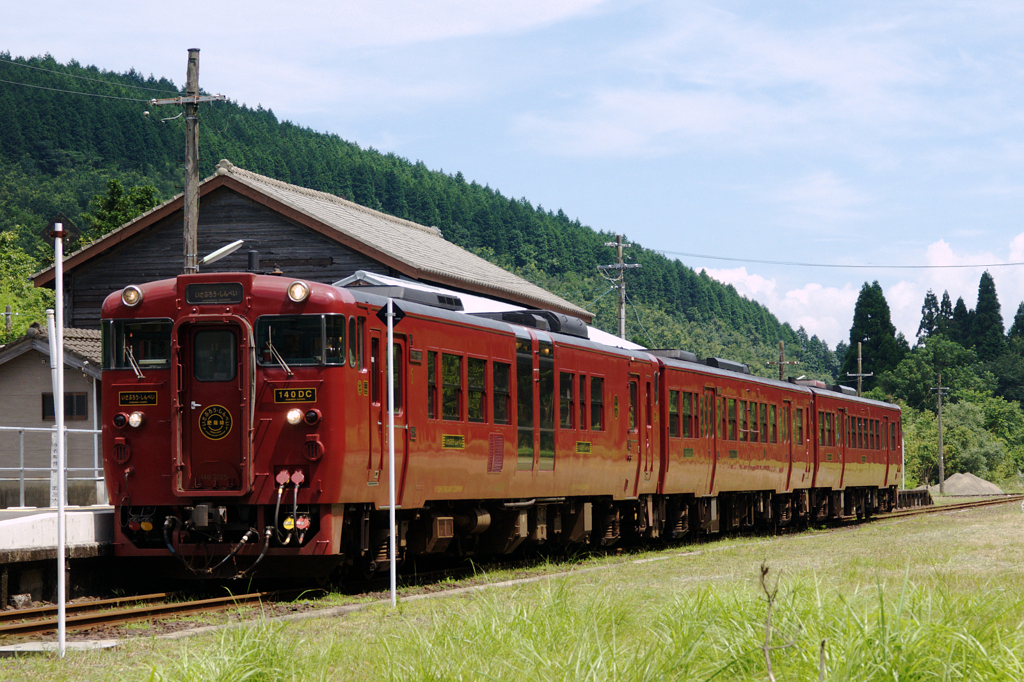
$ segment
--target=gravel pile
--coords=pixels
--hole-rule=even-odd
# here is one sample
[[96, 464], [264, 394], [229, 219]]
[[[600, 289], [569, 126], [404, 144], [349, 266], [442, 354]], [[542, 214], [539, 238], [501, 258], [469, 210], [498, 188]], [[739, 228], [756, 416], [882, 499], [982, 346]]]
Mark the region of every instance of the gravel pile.
[[[984, 495], [1003, 494], [1002, 490], [995, 484], [968, 473], [957, 473], [946, 479], [944, 487], [946, 495]], [[939, 493], [939, 485], [928, 488], [933, 495]]]

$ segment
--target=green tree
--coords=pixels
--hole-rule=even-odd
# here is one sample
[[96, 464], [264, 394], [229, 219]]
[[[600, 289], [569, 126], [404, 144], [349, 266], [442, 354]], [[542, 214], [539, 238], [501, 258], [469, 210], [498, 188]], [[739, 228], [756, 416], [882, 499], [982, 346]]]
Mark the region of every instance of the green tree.
[[103, 195], [96, 194], [90, 203], [91, 212], [83, 213], [81, 217], [88, 226], [83, 234], [83, 241], [93, 241], [114, 230], [154, 207], [159, 203], [155, 186], [149, 185], [137, 186], [125, 191], [123, 184], [118, 179], [110, 179], [107, 183], [107, 193]]
[[54, 295], [53, 290], [34, 288], [30, 278], [36, 267], [35, 261], [17, 246], [17, 235], [11, 231], [0, 232], [0, 312], [5, 312], [8, 304], [12, 309], [11, 332], [7, 333], [6, 324], [0, 328], [0, 342], [5, 343], [21, 336], [32, 322], [46, 323], [45, 309], [53, 307]]
[[876, 385], [878, 375], [897, 366], [900, 361], [900, 346], [897, 341], [896, 330], [890, 319], [890, 310], [879, 283], [875, 280], [872, 284], [864, 283], [855, 306], [853, 322], [850, 332], [850, 346], [841, 369], [841, 377], [845, 380], [848, 374], [857, 374], [858, 364], [857, 352], [859, 342], [862, 347], [862, 369], [864, 374], [875, 374], [870, 377], [865, 377], [863, 384], [865, 390], [869, 390]]
[[931, 288], [926, 293], [922, 307], [922, 316], [917, 333], [917, 338], [919, 343], [936, 332], [938, 328], [940, 312], [938, 299]]
[[980, 361], [989, 361], [1000, 355], [1005, 347], [1004, 324], [993, 278], [986, 270], [981, 276], [979, 284], [978, 301], [971, 324], [970, 345], [975, 346]]
[[971, 313], [967, 308], [962, 297], [959, 297], [954, 307], [950, 324], [948, 326], [948, 337], [966, 347], [971, 347], [971, 325], [972, 317]]
[[939, 335], [935, 335], [924, 340], [922, 344], [911, 351], [893, 368], [878, 374], [875, 390], [877, 397], [895, 396], [916, 409], [936, 409], [935, 387], [940, 373], [943, 386], [956, 392], [973, 391], [992, 391], [996, 385], [995, 377], [979, 368], [975, 352]]
[[1009, 340], [1024, 338], [1024, 302], [1021, 302], [1019, 305], [1010, 328], [1007, 334]]

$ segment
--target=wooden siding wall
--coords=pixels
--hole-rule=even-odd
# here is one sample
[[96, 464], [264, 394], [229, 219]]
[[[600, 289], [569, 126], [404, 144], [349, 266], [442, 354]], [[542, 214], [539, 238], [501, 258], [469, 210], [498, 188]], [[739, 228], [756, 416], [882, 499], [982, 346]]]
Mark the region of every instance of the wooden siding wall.
[[[239, 251], [209, 266], [200, 266], [200, 272], [245, 271], [248, 261], [247, 251], [253, 249], [259, 250], [261, 271], [269, 272], [278, 267], [286, 276], [330, 283], [348, 276], [359, 270], [388, 275], [394, 274], [389, 268], [310, 229], [294, 224], [264, 206], [223, 187], [202, 198], [199, 215], [198, 253], [200, 257], [238, 239], [244, 239], [245, 243]], [[67, 304], [66, 325], [83, 328], [98, 328], [102, 303], [108, 294], [129, 284], [175, 277], [183, 271], [183, 218], [179, 212], [69, 273], [65, 281]]]

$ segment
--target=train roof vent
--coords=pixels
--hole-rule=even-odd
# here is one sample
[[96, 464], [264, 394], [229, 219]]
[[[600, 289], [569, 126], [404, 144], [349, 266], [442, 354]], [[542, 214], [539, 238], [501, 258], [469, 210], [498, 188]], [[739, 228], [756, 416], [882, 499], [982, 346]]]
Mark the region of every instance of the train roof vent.
[[371, 285], [354, 287], [361, 291], [377, 295], [420, 304], [452, 311], [463, 311], [464, 307], [461, 300], [458, 296], [408, 287], [396, 286]]
[[788, 382], [798, 385], [824, 389], [829, 387], [823, 381], [811, 379], [796, 378], [790, 377]]
[[832, 385], [827, 388], [833, 391], [847, 395], [857, 395], [857, 391], [853, 387], [840, 385]]
[[735, 372], [745, 374], [749, 374], [749, 367], [747, 364], [720, 358], [710, 357], [705, 359], [705, 364], [708, 366]]
[[590, 339], [586, 323], [578, 318], [560, 313], [546, 310], [532, 309], [530, 310], [519, 310], [488, 313], [472, 313], [474, 316], [501, 321], [551, 332], [563, 334], [585, 339]]
[[645, 352], [658, 356], [684, 361], [696, 363], [700, 362], [695, 353], [678, 349], [650, 349]]

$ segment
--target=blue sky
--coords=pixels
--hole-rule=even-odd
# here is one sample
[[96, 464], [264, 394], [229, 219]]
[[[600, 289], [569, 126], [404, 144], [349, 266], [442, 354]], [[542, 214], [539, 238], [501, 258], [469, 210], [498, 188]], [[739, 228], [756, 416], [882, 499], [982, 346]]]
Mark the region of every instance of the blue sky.
[[[1024, 262], [1024, 39], [1024, 4], [1005, 2], [697, 2], [622, 0], [532, 0], [496, 2], [481, 0], [360, 0], [290, 6], [264, 1], [200, 3], [42, 2], [5, 7], [0, 49], [22, 56], [49, 54], [115, 71], [135, 70], [183, 83], [188, 47], [201, 47], [201, 86], [239, 102], [272, 109], [278, 117], [477, 181], [630, 239], [735, 285], [738, 291], [767, 305], [778, 317], [834, 345], [847, 337], [861, 284], [878, 279], [884, 289], [896, 326], [913, 342], [927, 288], [974, 306], [983, 265], [990, 265], [1007, 327], [1024, 295], [1024, 266], [1004, 266]], [[967, 265], [943, 269], [865, 267], [861, 266]], [[756, 261], [824, 264], [834, 267], [805, 267]]]

